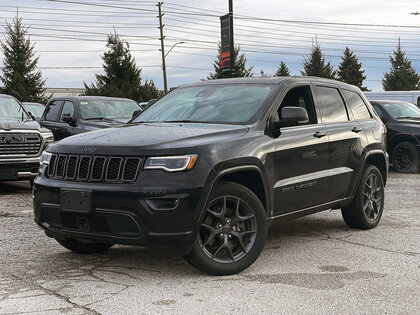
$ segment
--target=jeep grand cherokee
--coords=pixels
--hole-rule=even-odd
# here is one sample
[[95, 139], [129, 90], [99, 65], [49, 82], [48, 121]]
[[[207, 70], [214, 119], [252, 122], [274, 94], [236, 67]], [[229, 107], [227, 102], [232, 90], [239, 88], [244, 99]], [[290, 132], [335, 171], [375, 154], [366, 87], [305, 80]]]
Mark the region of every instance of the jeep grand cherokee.
[[329, 209], [340, 209], [347, 225], [353, 228], [366, 229], [375, 227], [381, 219], [384, 205], [384, 186], [387, 177], [388, 159], [385, 149], [385, 130], [383, 124], [358, 88], [337, 81], [308, 77], [216, 80], [181, 86], [158, 101], [126, 125], [71, 137], [50, 146], [43, 156], [40, 171], [34, 185], [34, 203], [35, 221], [64, 247], [78, 253], [96, 253], [105, 251], [114, 244], [144, 245], [154, 249], [182, 253], [190, 264], [206, 272], [221, 275], [236, 273], [248, 267], [257, 259], [264, 247], [268, 223], [274, 219], [285, 220]]

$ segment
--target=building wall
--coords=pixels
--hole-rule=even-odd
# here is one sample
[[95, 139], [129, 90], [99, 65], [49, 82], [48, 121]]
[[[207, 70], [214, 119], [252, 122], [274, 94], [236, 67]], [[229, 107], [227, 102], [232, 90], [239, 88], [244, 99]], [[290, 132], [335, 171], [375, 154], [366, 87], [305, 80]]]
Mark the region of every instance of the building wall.
[[49, 99], [50, 95], [51, 97], [71, 96], [78, 96], [84, 92], [84, 89], [82, 88], [47, 88], [45, 94]]

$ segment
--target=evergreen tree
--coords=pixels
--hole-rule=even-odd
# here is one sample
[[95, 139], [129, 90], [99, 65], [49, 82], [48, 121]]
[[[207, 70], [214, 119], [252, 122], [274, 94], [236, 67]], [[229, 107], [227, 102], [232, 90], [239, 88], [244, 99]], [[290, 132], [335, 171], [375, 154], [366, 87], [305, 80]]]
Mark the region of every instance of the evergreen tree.
[[5, 41], [1, 41], [1, 47], [4, 57], [3, 61], [2, 74], [0, 78], [4, 86], [2, 92], [6, 94], [12, 95], [23, 101], [32, 102], [40, 102], [45, 103], [47, 100], [44, 95], [45, 91], [45, 80], [43, 80], [41, 72], [37, 69], [37, 65], [39, 57], [35, 57], [34, 45], [32, 45], [28, 36], [28, 28], [23, 25], [22, 18], [16, 17], [11, 24], [6, 22], [5, 29]]
[[[219, 57], [216, 58], [213, 63], [214, 69], [214, 73], [210, 73], [206, 80], [209, 80], [226, 78], [239, 77], [253, 77], [253, 66], [247, 68], [246, 63], [246, 58], [244, 53], [240, 54], [240, 46], [235, 46], [233, 55], [234, 69], [234, 73], [225, 73], [220, 69], [219, 62]], [[219, 43], [219, 54], [220, 56], [221, 47]]]
[[107, 47], [109, 50], [102, 55], [103, 62], [103, 66], [105, 74], [96, 74], [96, 83], [93, 83], [89, 86], [84, 82], [85, 90], [84, 95], [96, 95], [129, 98], [139, 102], [148, 100], [151, 98], [158, 98], [160, 94], [153, 81], [147, 81], [143, 86], [141, 80], [141, 69], [137, 68], [135, 60], [132, 56], [127, 42], [119, 37], [117, 33], [108, 35]]
[[390, 72], [384, 74], [384, 78], [382, 80], [382, 84], [385, 91], [392, 91], [417, 90], [420, 88], [419, 85], [420, 76], [412, 66], [410, 60], [406, 57], [405, 53], [402, 49], [401, 45], [399, 40], [397, 48], [393, 53], [393, 56], [390, 56], [391, 67]]
[[261, 77], [267, 77], [268, 75], [263, 71], [265, 70], [261, 69], [260, 72]]
[[290, 76], [290, 72], [288, 68], [284, 62], [282, 61], [281, 61], [277, 70], [274, 76]]
[[341, 63], [339, 65], [337, 73], [338, 75], [338, 79], [349, 84], [355, 85], [364, 91], [367, 91], [367, 88], [363, 86], [363, 81], [367, 78], [364, 74], [364, 70], [361, 70], [362, 64], [358, 62], [358, 59], [354, 53], [347, 47], [346, 47], [343, 54]]
[[303, 65], [304, 69], [301, 73], [304, 76], [314, 76], [335, 79], [336, 71], [334, 71], [333, 67], [330, 62], [326, 63], [324, 54], [322, 53], [320, 45], [317, 42], [312, 48], [310, 55], [304, 61]]

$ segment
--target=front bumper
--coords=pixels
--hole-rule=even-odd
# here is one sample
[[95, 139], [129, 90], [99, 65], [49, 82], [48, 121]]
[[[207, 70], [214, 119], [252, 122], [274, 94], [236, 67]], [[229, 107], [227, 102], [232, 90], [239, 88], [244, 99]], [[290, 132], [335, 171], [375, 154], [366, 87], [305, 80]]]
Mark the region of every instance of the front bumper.
[[[140, 245], [153, 249], [185, 254], [190, 251], [195, 239], [197, 224], [207, 197], [202, 179], [207, 177], [208, 173], [204, 170], [194, 170], [194, 172], [175, 173], [169, 174], [162, 171], [143, 171], [136, 182], [129, 184], [114, 184], [53, 180], [40, 176], [35, 180], [33, 189], [35, 222], [46, 231], [47, 236], [60, 239], [65, 237], [117, 244]], [[86, 191], [90, 193], [92, 208], [87, 212], [80, 212], [63, 210], [60, 194], [62, 190]]]
[[31, 158], [27, 158], [5, 159], [0, 159], [0, 181], [19, 180], [30, 179], [34, 179], [37, 175], [38, 170], [39, 166], [40, 157], [35, 157]]

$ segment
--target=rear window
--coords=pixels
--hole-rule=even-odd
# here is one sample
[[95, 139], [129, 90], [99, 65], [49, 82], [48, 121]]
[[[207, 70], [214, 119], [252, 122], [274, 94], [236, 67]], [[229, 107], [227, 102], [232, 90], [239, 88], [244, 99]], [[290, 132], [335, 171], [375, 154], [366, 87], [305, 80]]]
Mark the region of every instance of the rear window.
[[360, 96], [356, 92], [345, 90], [343, 90], [344, 95], [351, 110], [355, 119], [357, 120], [370, 119], [371, 115], [364, 102]]
[[50, 121], [57, 121], [58, 119], [60, 108], [63, 101], [54, 101], [48, 105], [45, 115], [45, 120]]

